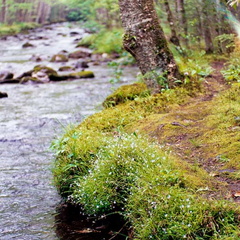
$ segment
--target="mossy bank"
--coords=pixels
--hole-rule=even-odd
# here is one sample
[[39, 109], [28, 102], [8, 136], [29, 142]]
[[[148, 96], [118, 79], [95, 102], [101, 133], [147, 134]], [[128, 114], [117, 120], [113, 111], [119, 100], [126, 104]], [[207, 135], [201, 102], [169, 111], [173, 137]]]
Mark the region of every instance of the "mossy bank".
[[[184, 155], [177, 149], [182, 147], [180, 137], [184, 138], [184, 133], [193, 129], [194, 139], [189, 143], [189, 149], [184, 149], [191, 151], [192, 144], [198, 151], [201, 146], [202, 156], [207, 156], [206, 160], [219, 155], [230, 160], [225, 162], [219, 158], [226, 166], [234, 168], [236, 174], [239, 169], [239, 135], [236, 130], [239, 128], [238, 115], [239, 117], [240, 87], [238, 83], [224, 92], [217, 98], [209, 99], [207, 109], [200, 109], [195, 105], [195, 112], [191, 112], [196, 98], [200, 98], [205, 94], [204, 89], [194, 82], [187, 81], [182, 86], [153, 96], [149, 95], [142, 84], [136, 84], [120, 88], [104, 102], [106, 109], [87, 118], [78, 126], [68, 129], [63, 137], [55, 141], [52, 145], [57, 154], [53, 171], [55, 183], [60, 194], [70, 203], [80, 205], [85, 213], [94, 216], [117, 213], [121, 214], [125, 219], [129, 228], [128, 239], [239, 239], [240, 235], [239, 225], [240, 211], [239, 206], [231, 199], [225, 200], [228, 190], [227, 186], [204, 168], [202, 164], [189, 152]], [[188, 106], [192, 106], [188, 116], [183, 119], [180, 114], [176, 115], [179, 109]], [[197, 130], [192, 127], [194, 121], [198, 121], [198, 115], [202, 121]], [[198, 136], [194, 135], [199, 132]]]

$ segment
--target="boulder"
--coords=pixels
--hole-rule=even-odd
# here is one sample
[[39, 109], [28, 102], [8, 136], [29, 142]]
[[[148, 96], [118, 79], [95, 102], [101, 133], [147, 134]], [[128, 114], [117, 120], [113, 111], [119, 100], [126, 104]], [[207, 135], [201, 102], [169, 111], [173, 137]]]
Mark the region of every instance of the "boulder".
[[8, 94], [3, 92], [0, 92], [0, 98], [4, 98], [8, 97]]
[[0, 81], [8, 80], [13, 78], [14, 75], [12, 75], [14, 74], [8, 71], [0, 71]]
[[52, 76], [56, 76], [58, 75], [56, 71], [53, 69], [49, 67], [42, 65], [38, 65], [36, 66], [35, 66], [31, 74], [31, 78], [32, 76], [35, 80], [35, 78], [42, 82], [48, 82], [50, 81]]
[[91, 53], [86, 51], [79, 50], [74, 52], [73, 52], [69, 54], [69, 58], [77, 59], [82, 58], [92, 57], [91, 56], [92, 54]]
[[27, 42], [23, 44], [22, 47], [23, 48], [29, 48], [34, 47], [34, 45], [28, 42]]
[[68, 61], [68, 57], [63, 54], [58, 54], [54, 55], [51, 59], [50, 62], [67, 62]]

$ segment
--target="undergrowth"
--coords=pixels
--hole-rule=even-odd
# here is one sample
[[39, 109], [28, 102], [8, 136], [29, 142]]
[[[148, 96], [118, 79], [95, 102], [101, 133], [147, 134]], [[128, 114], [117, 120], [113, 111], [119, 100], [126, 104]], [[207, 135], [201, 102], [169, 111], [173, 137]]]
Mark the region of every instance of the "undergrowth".
[[19, 33], [30, 29], [35, 28], [40, 25], [34, 23], [16, 23], [11, 25], [7, 25], [1, 24], [0, 27], [0, 36], [11, 35]]
[[[211, 193], [216, 191], [216, 180], [196, 165], [188, 164], [172, 154], [170, 148], [166, 149], [164, 145], [157, 144], [154, 140], [143, 134], [144, 130], [150, 135], [154, 136], [154, 128], [161, 128], [161, 119], [168, 114], [171, 110], [176, 109], [181, 105], [191, 102], [192, 96], [199, 94], [202, 89], [198, 81], [211, 72], [209, 68], [202, 74], [203, 69], [200, 62], [198, 67], [188, 74], [194, 77], [190, 78], [180, 87], [168, 90], [153, 96], [143, 94], [146, 90], [144, 86], [132, 85], [136, 92], [134, 95], [128, 88], [121, 88], [112, 95], [106, 102], [108, 108], [85, 119], [79, 126], [68, 129], [63, 137], [55, 141], [52, 145], [57, 154], [53, 171], [55, 184], [60, 194], [70, 203], [80, 205], [86, 214], [91, 216], [108, 215], [116, 212], [122, 215], [131, 227], [133, 239], [163, 239], [170, 240], [177, 239], [181, 240], [204, 239], [210, 240], [225, 239], [239, 239], [240, 235], [239, 224], [240, 208], [232, 202], [207, 198]], [[234, 145], [239, 137], [236, 133], [239, 127], [239, 84], [232, 88], [231, 92], [227, 92], [216, 100], [216, 108], [207, 120], [210, 125], [205, 124], [206, 134], [204, 141], [218, 146], [222, 144], [222, 135], [229, 131], [228, 139], [234, 138]], [[185, 69], [194, 64], [190, 61], [181, 68]], [[146, 123], [146, 118], [152, 127], [151, 132]], [[213, 139], [214, 135], [219, 136], [219, 141]], [[222, 130], [217, 134], [218, 125]], [[218, 104], [222, 104], [222, 108], [217, 109]], [[221, 153], [226, 154], [227, 149]], [[232, 157], [236, 149], [234, 147]], [[228, 126], [229, 118], [231, 122]], [[226, 147], [230, 143], [226, 142]]]
[[89, 35], [84, 38], [79, 42], [78, 46], [90, 47], [91, 48], [97, 53], [109, 53], [107, 54], [114, 53], [121, 53], [123, 52], [122, 43], [122, 38], [123, 30], [119, 29], [110, 30], [104, 29], [100, 31], [100, 32]]

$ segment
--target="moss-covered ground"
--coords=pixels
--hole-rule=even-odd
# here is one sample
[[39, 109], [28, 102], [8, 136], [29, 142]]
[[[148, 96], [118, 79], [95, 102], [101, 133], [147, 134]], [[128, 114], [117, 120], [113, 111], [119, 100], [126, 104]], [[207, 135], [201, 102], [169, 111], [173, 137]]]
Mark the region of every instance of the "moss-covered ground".
[[[186, 72], [185, 68], [186, 81], [182, 86], [153, 96], [148, 95], [142, 84], [137, 84], [119, 89], [104, 102], [106, 109], [87, 118], [78, 126], [68, 129], [63, 137], [55, 141], [53, 145], [57, 155], [53, 172], [56, 186], [67, 202], [80, 206], [85, 213], [91, 216], [105, 216], [117, 213], [123, 216], [127, 224], [123, 226], [129, 230], [122, 239], [219, 239], [240, 239], [239, 223], [240, 217], [239, 200], [240, 184], [239, 180], [240, 138], [240, 83], [235, 83], [231, 85], [226, 84], [220, 72], [223, 62], [212, 62], [213, 72], [206, 75], [201, 69]], [[134, 88], [133, 93], [128, 89]], [[199, 84], [200, 77], [203, 82]]]

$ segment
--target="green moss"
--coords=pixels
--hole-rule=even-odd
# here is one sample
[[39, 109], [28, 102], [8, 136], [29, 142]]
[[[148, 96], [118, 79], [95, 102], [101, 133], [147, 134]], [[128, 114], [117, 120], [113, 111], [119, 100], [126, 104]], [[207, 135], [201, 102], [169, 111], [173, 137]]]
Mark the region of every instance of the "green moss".
[[208, 149], [213, 149], [209, 152], [209, 156], [215, 158], [219, 155], [223, 155], [230, 160], [223, 164], [223, 168], [234, 168], [240, 171], [240, 165], [239, 161], [240, 155], [240, 128], [239, 124], [237, 120], [240, 115], [240, 83], [234, 85], [228, 90], [222, 94], [212, 103], [211, 108], [212, 110], [210, 115], [204, 120], [205, 126], [205, 133], [199, 139], [206, 144]]
[[21, 78], [21, 79], [20, 83], [23, 84], [29, 82], [29, 81], [37, 83], [42, 83], [44, 82], [34, 77], [25, 77]]
[[79, 72], [73, 73], [69, 75], [70, 77], [79, 78], [94, 78], [95, 77], [93, 72], [91, 71], [81, 71]]
[[121, 87], [116, 90], [116, 91], [107, 97], [103, 103], [103, 106], [106, 107], [106, 108], [115, 106], [119, 104], [124, 103], [129, 100], [133, 100], [138, 97], [145, 97], [149, 95], [150, 94], [145, 84], [141, 83], [133, 83], [135, 84], [121, 86]]
[[[211, 101], [200, 101], [201, 97], [191, 98], [193, 90], [182, 87], [175, 88], [153, 96], [137, 97], [130, 101], [126, 101], [114, 107], [108, 108], [87, 118], [78, 126], [67, 132], [63, 138], [55, 142], [54, 147], [58, 153], [54, 169], [55, 184], [60, 192], [68, 201], [82, 206], [87, 214], [106, 214], [118, 211], [130, 222], [135, 239], [181, 239], [207, 239], [211, 240], [224, 239], [238, 239], [240, 234], [239, 227], [239, 219], [240, 209], [236, 204], [222, 200], [226, 193], [226, 188], [195, 163], [196, 149], [204, 151], [202, 156], [199, 152], [201, 159], [208, 159], [212, 156], [221, 155], [220, 159], [237, 168], [239, 156], [239, 121], [240, 85], [236, 84], [219, 97]], [[131, 86], [126, 88], [126, 96], [130, 95]], [[121, 87], [114, 95], [121, 95], [123, 91]], [[149, 139], [149, 136], [155, 138], [158, 144]], [[175, 156], [170, 150], [175, 150]]]
[[57, 72], [53, 69], [49, 67], [42, 65], [38, 65], [34, 67], [33, 72], [37, 72], [41, 71], [47, 74], [48, 75], [57, 75]]
[[72, 71], [73, 69], [73, 67], [69, 66], [63, 66], [59, 68], [59, 71]]

